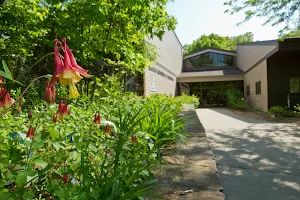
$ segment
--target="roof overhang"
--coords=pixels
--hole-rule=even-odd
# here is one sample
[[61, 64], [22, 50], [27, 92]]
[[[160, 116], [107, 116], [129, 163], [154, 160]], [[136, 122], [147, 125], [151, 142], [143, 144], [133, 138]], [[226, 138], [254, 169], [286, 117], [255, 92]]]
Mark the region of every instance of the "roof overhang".
[[180, 74], [177, 78], [177, 82], [179, 83], [190, 82], [207, 82], [226, 81], [231, 81], [244, 80], [244, 74], [240, 69], [236, 68], [232, 69], [222, 69], [209, 71], [189, 72], [184, 72]]

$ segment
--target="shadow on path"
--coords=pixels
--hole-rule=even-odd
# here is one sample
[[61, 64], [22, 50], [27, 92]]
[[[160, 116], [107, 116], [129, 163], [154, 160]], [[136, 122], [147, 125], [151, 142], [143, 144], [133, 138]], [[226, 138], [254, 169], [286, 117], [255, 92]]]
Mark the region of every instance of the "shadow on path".
[[[300, 199], [300, 127], [292, 124], [284, 124], [265, 122], [254, 122], [238, 116], [225, 109], [198, 109], [197, 113], [206, 130], [206, 133], [214, 154], [226, 198], [230, 200], [240, 199], [247, 200], [277, 200]], [[222, 122], [229, 123], [225, 125]]]

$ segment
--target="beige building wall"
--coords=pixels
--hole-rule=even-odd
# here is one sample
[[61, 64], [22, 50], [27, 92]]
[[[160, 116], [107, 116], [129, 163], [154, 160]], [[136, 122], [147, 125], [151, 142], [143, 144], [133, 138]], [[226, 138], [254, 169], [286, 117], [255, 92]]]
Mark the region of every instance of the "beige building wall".
[[[267, 71], [267, 62], [266, 60], [262, 62], [252, 70], [245, 74], [244, 82], [244, 86], [245, 96], [249, 103], [255, 108], [264, 111], [268, 111], [268, 92]], [[256, 95], [256, 82], [258, 82], [261, 81], [261, 94]], [[247, 88], [248, 84], [250, 87], [250, 94], [251, 95], [247, 96]]]
[[258, 44], [251, 44], [247, 45], [245, 44], [237, 45], [237, 50], [236, 48], [237, 54], [237, 65], [241, 70], [245, 72], [249, 69], [254, 65], [268, 54], [273, 51], [277, 50], [277, 41], [273, 42]]
[[158, 93], [163, 94], [167, 94], [172, 96], [176, 96], [176, 77], [181, 73], [183, 56], [183, 50], [182, 46], [177, 37], [174, 31], [166, 31], [162, 39], [156, 38], [146, 40], [155, 45], [159, 55], [152, 69], [146, 69], [144, 76], [144, 90], [145, 96], [149, 96], [149, 95]]
[[161, 41], [159, 38], [154, 38], [148, 41], [156, 46], [157, 52], [159, 56], [156, 61], [161, 65], [172, 72], [176, 75], [178, 75], [181, 73], [183, 57], [183, 50], [182, 46], [177, 37], [174, 31], [166, 31]]
[[[169, 95], [173, 97], [175, 96], [176, 86], [176, 76], [169, 73], [168, 72], [157, 65], [154, 65], [152, 69], [147, 68], [145, 71], [144, 78], [144, 89], [145, 96], [148, 96], [152, 94], [164, 94]], [[162, 76], [162, 71], [165, 75], [166, 76]], [[172, 78], [174, 80], [169, 80]], [[155, 69], [157, 70], [155, 72], [154, 68]]]

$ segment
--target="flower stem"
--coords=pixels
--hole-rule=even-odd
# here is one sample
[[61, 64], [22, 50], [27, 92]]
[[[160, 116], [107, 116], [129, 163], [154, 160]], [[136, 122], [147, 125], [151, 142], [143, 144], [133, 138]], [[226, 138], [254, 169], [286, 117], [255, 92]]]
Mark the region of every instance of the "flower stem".
[[45, 78], [49, 75], [44, 75], [39, 77], [38, 77], [33, 80], [25, 89], [21, 94], [16, 100], [16, 101], [3, 111], [0, 113], [0, 117], [2, 117], [7, 113], [13, 108], [15, 107], [17, 102], [21, 100], [21, 99], [30, 87], [31, 85], [37, 81], [42, 78]]

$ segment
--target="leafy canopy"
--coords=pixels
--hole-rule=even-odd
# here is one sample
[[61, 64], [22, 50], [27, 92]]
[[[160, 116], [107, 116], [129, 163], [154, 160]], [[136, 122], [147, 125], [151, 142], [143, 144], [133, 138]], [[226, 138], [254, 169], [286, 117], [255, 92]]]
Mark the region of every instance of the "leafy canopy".
[[[124, 67], [125, 71], [142, 71], [145, 67], [150, 66], [152, 61], [156, 58], [155, 48], [144, 40], [148, 37], [157, 37], [161, 38], [166, 30], [173, 30], [177, 21], [165, 11], [168, 0], [100, 0], [83, 0], [79, 1], [75, 0], [62, 1], [58, 0], [6, 0], [0, 7], [0, 22], [1, 26], [0, 43], [0, 60], [5, 60], [9, 66], [13, 66], [18, 71], [27, 71], [26, 66], [29, 66], [44, 55], [50, 52], [53, 48], [53, 39], [66, 37], [81, 66], [91, 70], [96, 74], [101, 66], [94, 64], [96, 60]], [[38, 75], [48, 73], [52, 60], [47, 61], [34, 68], [34, 72]], [[22, 75], [26, 78], [30, 74]]]
[[231, 37], [225, 36], [221, 36], [217, 34], [203, 35], [196, 40], [194, 40], [192, 44], [184, 46], [185, 54], [190, 53], [198, 51], [201, 49], [210, 47], [213, 48], [217, 48], [227, 50], [236, 50], [236, 44], [239, 43], [252, 42], [253, 40], [253, 35], [250, 31], [246, 33], [241, 35]]
[[291, 30], [299, 26], [299, 13], [300, 5], [299, 0], [229, 0], [224, 4], [230, 8], [224, 12], [232, 14], [236, 13], [243, 12], [245, 17], [243, 22], [247, 21], [254, 17], [268, 17], [264, 24], [271, 24], [272, 26], [280, 24], [285, 24], [285, 26], [281, 33]]

